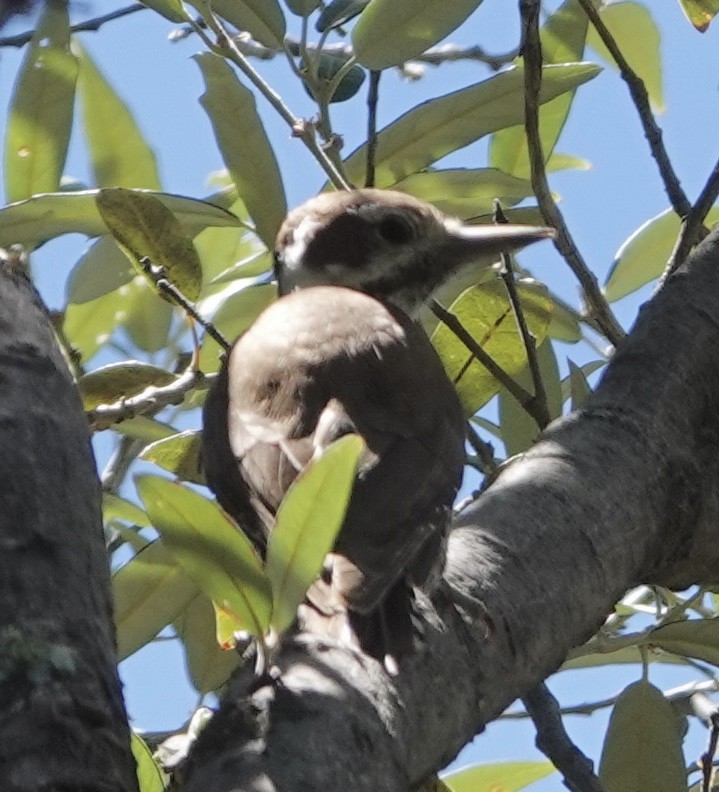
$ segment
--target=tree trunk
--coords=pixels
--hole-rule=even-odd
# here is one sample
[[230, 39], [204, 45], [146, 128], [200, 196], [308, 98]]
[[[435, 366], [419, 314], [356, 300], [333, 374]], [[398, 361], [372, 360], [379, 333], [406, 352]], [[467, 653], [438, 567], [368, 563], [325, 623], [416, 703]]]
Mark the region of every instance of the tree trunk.
[[102, 531], [101, 495], [86, 421], [80, 399], [55, 340], [49, 318], [17, 258], [0, 256], [0, 788], [4, 792], [79, 791], [132, 792], [137, 786], [127, 724], [116, 667], [108, 566]]
[[391, 678], [371, 659], [305, 634], [286, 640], [277, 657], [278, 679], [254, 680], [247, 664], [235, 677], [218, 713], [199, 738], [184, 773], [184, 792], [225, 792], [240, 790], [395, 792], [407, 789], [452, 760], [460, 748], [513, 701], [559, 667], [569, 650], [592, 636], [625, 590], [642, 582], [679, 587], [717, 579], [719, 569], [717, 461], [719, 453], [719, 232], [706, 239], [690, 262], [641, 313], [635, 327], [616, 354], [600, 384], [583, 409], [552, 424], [533, 448], [507, 465], [492, 486], [458, 518], [451, 537], [444, 591], [422, 606], [426, 622], [425, 649], [403, 662], [398, 677]]

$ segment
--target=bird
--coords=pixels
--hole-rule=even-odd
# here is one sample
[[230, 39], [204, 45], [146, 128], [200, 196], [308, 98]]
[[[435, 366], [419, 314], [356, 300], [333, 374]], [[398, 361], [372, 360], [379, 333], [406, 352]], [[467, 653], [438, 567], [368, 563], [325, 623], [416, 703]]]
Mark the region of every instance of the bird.
[[279, 297], [232, 346], [207, 397], [203, 413], [202, 457], [206, 481], [223, 507], [263, 555], [279, 503], [300, 471], [335, 439], [354, 431], [367, 443], [341, 529], [320, 577], [308, 592], [299, 612], [302, 628], [346, 642], [379, 659], [390, 673], [397, 673], [399, 659], [415, 650], [419, 633], [414, 606], [414, 590], [434, 591], [441, 580], [453, 502], [462, 478], [465, 456], [465, 419], [461, 403], [429, 339], [415, 319], [423, 305], [440, 286], [475, 262], [493, 263], [500, 254], [553, 235], [549, 228], [512, 225], [469, 227], [429, 204], [402, 192], [367, 188], [320, 194], [289, 213], [277, 234], [273, 261]]

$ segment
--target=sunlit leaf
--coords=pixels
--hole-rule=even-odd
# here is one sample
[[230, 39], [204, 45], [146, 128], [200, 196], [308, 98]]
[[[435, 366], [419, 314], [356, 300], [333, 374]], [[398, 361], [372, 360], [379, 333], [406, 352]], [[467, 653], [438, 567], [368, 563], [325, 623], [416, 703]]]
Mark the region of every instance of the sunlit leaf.
[[413, 174], [394, 185], [393, 189], [408, 193], [433, 204], [441, 211], [464, 220], [475, 217], [480, 214], [492, 212], [494, 199], [498, 199], [503, 206], [511, 206], [532, 195], [533, 191], [531, 184], [528, 180], [520, 179], [494, 168], [468, 169], [433, 170]]
[[208, 597], [241, 619], [247, 631], [254, 636], [264, 635], [269, 627], [272, 601], [271, 589], [260, 560], [249, 540], [214, 502], [179, 484], [155, 476], [137, 476], [136, 482], [137, 489], [154, 526], [160, 533], [165, 544], [188, 574]]
[[166, 777], [160, 766], [156, 763], [148, 746], [134, 730], [131, 734], [131, 748], [136, 767], [139, 792], [163, 792], [166, 787]]
[[100, 187], [138, 187], [159, 190], [160, 186], [155, 155], [144, 139], [128, 107], [116, 93], [85, 50], [75, 40], [73, 47], [80, 60], [79, 93], [82, 99], [83, 121], [95, 182]]
[[63, 332], [72, 346], [79, 354], [83, 362], [88, 362], [109, 340], [117, 326], [124, 320], [127, 303], [126, 297], [117, 290], [87, 302], [68, 305], [64, 313]]
[[[84, 190], [75, 192], [44, 194], [0, 208], [0, 246], [8, 246], [19, 242], [29, 247], [63, 234], [76, 232], [92, 237], [107, 235], [107, 227], [100, 216], [95, 200], [99, 190]], [[180, 220], [185, 231], [192, 236], [208, 226], [237, 226], [241, 224], [238, 218], [226, 210], [205, 201], [162, 193], [147, 193], [154, 196]]]
[[78, 382], [85, 409], [90, 410], [95, 409], [98, 405], [112, 403], [119, 400], [139, 393], [149, 386], [162, 386], [167, 385], [176, 379], [176, 375], [158, 367], [139, 361], [125, 361], [118, 363], [109, 364], [82, 376]]
[[482, 0], [454, 0], [450, 3], [427, 2], [427, 0], [371, 0], [352, 31], [353, 49], [359, 62], [369, 68], [377, 70], [397, 65], [419, 55], [454, 31], [480, 4]]
[[299, 475], [286, 494], [277, 512], [276, 523], [268, 539], [266, 572], [272, 587], [273, 602], [272, 625], [278, 633], [282, 633], [295, 619], [297, 609], [309, 587], [319, 574], [325, 557], [332, 549], [343, 520], [354, 482], [358, 464], [365, 447], [364, 441], [357, 435], [348, 435], [331, 444], [319, 458], [310, 463]]
[[557, 770], [549, 761], [540, 762], [518, 761], [516, 762], [501, 762], [470, 766], [443, 776], [442, 780], [452, 792], [518, 792], [538, 780], [547, 776]]
[[205, 90], [199, 101], [210, 119], [218, 146], [239, 194], [255, 224], [258, 235], [269, 249], [273, 248], [276, 235], [287, 210], [284, 190], [276, 158], [256, 110], [254, 94], [239, 81], [233, 71], [223, 59], [210, 53], [203, 53], [193, 56], [200, 68], [205, 82]]
[[5, 189], [8, 202], [20, 201], [34, 194], [58, 190], [66, 158], [72, 124], [75, 87], [78, 69], [77, 61], [69, 51], [69, 27], [67, 7], [61, 4], [48, 3], [39, 21], [17, 77], [10, 105], [5, 138]]
[[182, 480], [200, 484], [205, 484], [200, 465], [200, 435], [198, 431], [189, 430], [154, 442], [144, 448], [140, 455], [141, 459], [151, 462], [172, 473]]
[[224, 650], [218, 645], [215, 626], [215, 616], [211, 601], [202, 595], [196, 598], [175, 622], [175, 628], [184, 645], [188, 673], [192, 684], [199, 693], [206, 694], [217, 690], [228, 681], [232, 673], [242, 663], [242, 658], [237, 652]]
[[[605, 296], [611, 302], [620, 299], [659, 277], [665, 269], [680, 230], [680, 220], [671, 209], [664, 212], [649, 220], [641, 226], [625, 241], [617, 252], [604, 287]], [[709, 213], [705, 222], [709, 227], [719, 221], [719, 208], [715, 207]]]
[[701, 32], [705, 32], [714, 17], [719, 11], [719, 0], [679, 0], [681, 6], [689, 20], [696, 29]]
[[117, 635], [119, 659], [124, 659], [152, 640], [160, 631], [177, 617], [198, 594], [197, 584], [187, 575], [162, 542], [154, 541], [142, 550], [113, 575], [112, 584], [115, 624]]
[[[588, 23], [587, 17], [577, 0], [567, 0], [549, 17], [540, 32], [543, 64], [559, 64], [580, 61], [583, 56]], [[489, 151], [489, 163], [519, 178], [529, 178], [530, 169], [526, 134], [523, 125], [499, 131], [492, 138]], [[545, 160], [550, 157], [568, 116], [575, 92], [569, 91], [556, 98], [542, 107], [539, 114], [539, 133]]]
[[164, 275], [191, 301], [198, 299], [201, 289], [202, 273], [199, 258], [190, 237], [170, 210], [157, 198], [147, 193], [123, 188], [101, 189], [96, 202], [100, 213], [108, 228], [140, 273], [144, 273], [139, 263], [146, 256], [153, 266], [162, 268]]
[[[536, 422], [509, 392], [502, 388], [499, 397], [499, 407], [501, 434], [508, 455], [513, 455], [526, 450], [535, 440], [541, 429]], [[537, 358], [541, 377], [547, 398], [547, 408], [551, 419], [558, 417], [562, 409], [562, 397], [558, 366], [552, 344], [547, 340], [537, 348]], [[527, 367], [512, 376], [530, 395], [534, 393], [532, 377]]]
[[[487, 354], [510, 375], [521, 371], [527, 363], [527, 353], [518, 331], [516, 320], [503, 283], [495, 279], [467, 290], [449, 307], [451, 311]], [[441, 323], [432, 334], [432, 341], [450, 378], [456, 386], [467, 415], [471, 415], [490, 400], [500, 389], [499, 383], [474, 357], [450, 328]], [[530, 330], [540, 345], [546, 336], [553, 306], [545, 287], [534, 281], [520, 281], [517, 285], [523, 312]]]
[[178, 23], [186, 21], [187, 17], [183, 9], [181, 0], [141, 0], [142, 4], [154, 10], [174, 23]]
[[112, 430], [118, 434], [148, 443], [156, 441], [173, 435], [177, 433], [176, 429], [168, 424], [145, 416], [136, 416], [136, 417], [123, 420], [122, 422], [113, 426]]
[[599, 768], [599, 777], [605, 792], [638, 792], [642, 790], [668, 792], [686, 792], [687, 787], [684, 758], [682, 752], [682, 738], [675, 713], [671, 705], [657, 688], [645, 681], [641, 681], [627, 687], [617, 701], [611, 715]]
[[165, 347], [172, 322], [173, 312], [173, 307], [169, 302], [159, 299], [156, 292], [149, 282], [140, 276], [136, 276], [131, 283], [121, 287], [119, 291], [126, 296], [126, 306], [122, 325], [134, 344], [143, 351], [152, 353], [160, 350]]
[[103, 492], [103, 517], [105, 521], [118, 519], [126, 522], [144, 527], [147, 527], [151, 524], [145, 512], [135, 504], [118, 496], [108, 492]]
[[[212, 0], [212, 10], [239, 30], [249, 32], [253, 38], [271, 49], [281, 50], [286, 30], [285, 23], [285, 18], [277, 0]], [[201, 3], [189, 1], [202, 12]]]
[[[664, 101], [662, 83], [661, 43], [659, 30], [652, 16], [650, 8], [637, 2], [624, 1], [599, 4], [597, 9], [603, 21], [629, 65], [644, 83], [652, 105], [656, 111], [664, 110]], [[604, 45], [593, 26], [590, 26], [587, 38], [588, 43], [611, 68], [618, 69], [614, 59]]]
[[[524, 89], [523, 68], [518, 66], [481, 82], [423, 103], [406, 113], [378, 134], [376, 156], [376, 186], [387, 187], [428, 166], [450, 153], [500, 129], [522, 123], [524, 119]], [[549, 65], [543, 69], [540, 103], [544, 103], [565, 92], [573, 89], [595, 77], [601, 69], [591, 63]], [[360, 184], [364, 175], [367, 145], [363, 145], [347, 158], [346, 169], [349, 179], [355, 183]]]

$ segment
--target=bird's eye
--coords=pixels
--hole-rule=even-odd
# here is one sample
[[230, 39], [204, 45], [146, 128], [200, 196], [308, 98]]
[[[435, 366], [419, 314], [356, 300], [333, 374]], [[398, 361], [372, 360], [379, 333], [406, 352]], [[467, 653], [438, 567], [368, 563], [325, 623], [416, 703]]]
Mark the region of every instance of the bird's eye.
[[388, 215], [381, 220], [378, 225], [378, 232], [384, 239], [392, 244], [397, 245], [403, 244], [408, 242], [414, 237], [414, 231], [410, 224], [403, 218], [397, 215]]

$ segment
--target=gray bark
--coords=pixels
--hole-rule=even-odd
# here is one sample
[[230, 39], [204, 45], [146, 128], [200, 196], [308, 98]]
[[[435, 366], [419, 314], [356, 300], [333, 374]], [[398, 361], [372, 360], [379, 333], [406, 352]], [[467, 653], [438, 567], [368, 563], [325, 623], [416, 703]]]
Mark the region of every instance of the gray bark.
[[633, 331], [618, 350], [598, 388], [582, 410], [552, 424], [530, 451], [508, 464], [488, 491], [457, 519], [451, 538], [444, 590], [425, 606], [426, 648], [403, 662], [398, 677], [388, 677], [375, 661], [303, 634], [286, 641], [277, 657], [280, 679], [255, 681], [249, 668], [241, 669], [228, 690], [220, 710], [198, 741], [184, 774], [184, 792], [343, 790], [375, 792], [405, 790], [452, 760], [460, 748], [513, 701], [558, 668], [569, 650], [592, 636], [625, 590], [641, 582], [680, 587], [716, 580], [719, 566], [717, 471], [719, 452], [719, 233], [713, 233], [689, 262], [642, 311]]
[[111, 607], [108, 563], [103, 539], [100, 488], [90, 444], [89, 429], [76, 388], [54, 338], [48, 315], [18, 262], [0, 255], [0, 789], [6, 792], [90, 791], [133, 792], [137, 786], [126, 718], [117, 674]]

